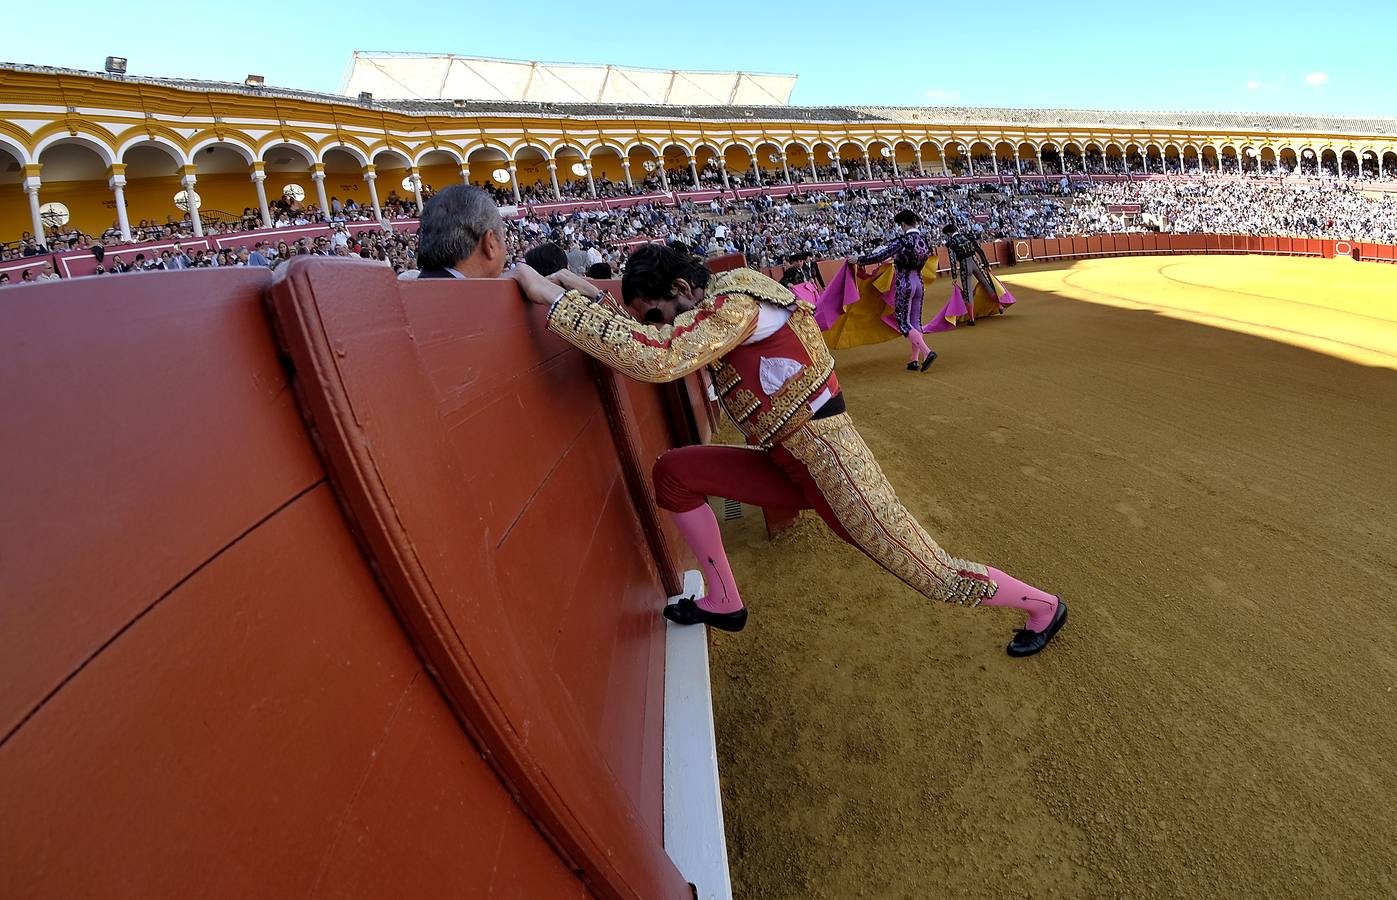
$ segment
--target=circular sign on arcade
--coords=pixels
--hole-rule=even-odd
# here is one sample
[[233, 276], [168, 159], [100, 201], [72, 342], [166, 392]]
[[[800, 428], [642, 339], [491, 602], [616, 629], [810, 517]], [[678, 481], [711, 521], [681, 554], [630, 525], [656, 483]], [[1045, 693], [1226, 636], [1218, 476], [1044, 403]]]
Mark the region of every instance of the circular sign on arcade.
[[587, 173], [586, 167], [583, 163], [579, 162], [571, 165], [571, 170], [574, 175], [578, 177], [584, 177]]
[[509, 171], [503, 168], [498, 168], [492, 171], [491, 176], [492, 180], [499, 184], [506, 184], [510, 182], [511, 178]]

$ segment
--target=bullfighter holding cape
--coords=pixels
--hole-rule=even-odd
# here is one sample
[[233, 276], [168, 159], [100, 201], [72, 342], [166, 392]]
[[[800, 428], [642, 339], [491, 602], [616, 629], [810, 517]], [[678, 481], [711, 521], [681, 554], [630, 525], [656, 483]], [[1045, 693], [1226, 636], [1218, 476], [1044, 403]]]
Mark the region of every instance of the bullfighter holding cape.
[[549, 306], [548, 329], [600, 361], [636, 379], [649, 382], [671, 382], [707, 366], [726, 412], [746, 438], [747, 446], [689, 446], [668, 451], [656, 463], [653, 475], [658, 504], [669, 512], [699, 562], [708, 589], [702, 598], [683, 598], [665, 608], [665, 617], [681, 625], [704, 624], [730, 631], [742, 630], [748, 615], [728, 561], [708, 495], [770, 508], [815, 510], [837, 535], [927, 598], [969, 606], [1009, 606], [1026, 612], [1028, 620], [1006, 647], [1011, 656], [1026, 656], [1041, 651], [1067, 620], [1066, 602], [994, 568], [947, 554], [902, 504], [852, 422], [812, 305], [773, 280], [746, 268], [711, 276], [699, 258], [656, 243], [641, 247], [629, 258], [622, 282], [624, 309], [594, 285], [564, 269], [547, 279], [525, 265], [510, 273], [530, 301]]
[[[937, 354], [925, 345], [921, 335], [949, 331], [959, 324], [974, 324], [976, 318], [1001, 313], [1016, 300], [991, 272], [980, 245], [951, 225], [943, 229], [952, 266], [953, 284], [950, 298], [930, 322], [922, 324], [922, 306], [936, 277], [937, 257], [918, 228], [915, 214], [904, 211], [895, 220], [905, 229], [897, 239], [877, 250], [846, 262], [817, 301], [817, 320], [831, 349], [841, 349], [882, 342], [902, 334], [913, 344], [914, 356], [907, 369], [924, 371]], [[889, 259], [893, 261], [869, 272], [863, 267]], [[918, 269], [913, 268], [919, 258], [923, 260]]]

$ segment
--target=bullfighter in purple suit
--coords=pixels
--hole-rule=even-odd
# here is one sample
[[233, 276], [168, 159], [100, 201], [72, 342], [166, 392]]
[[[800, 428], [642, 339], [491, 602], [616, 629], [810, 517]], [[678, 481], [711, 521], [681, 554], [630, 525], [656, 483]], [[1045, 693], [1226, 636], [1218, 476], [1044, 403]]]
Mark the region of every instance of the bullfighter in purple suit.
[[908, 370], [924, 372], [937, 357], [924, 340], [922, 322], [922, 307], [924, 296], [922, 269], [934, 251], [931, 241], [919, 230], [919, 217], [910, 210], [903, 210], [894, 217], [894, 221], [901, 229], [901, 233], [889, 244], [857, 258], [856, 264], [862, 266], [878, 263], [891, 259], [894, 265], [894, 312], [897, 329], [909, 340], [913, 348], [913, 358], [907, 365]]

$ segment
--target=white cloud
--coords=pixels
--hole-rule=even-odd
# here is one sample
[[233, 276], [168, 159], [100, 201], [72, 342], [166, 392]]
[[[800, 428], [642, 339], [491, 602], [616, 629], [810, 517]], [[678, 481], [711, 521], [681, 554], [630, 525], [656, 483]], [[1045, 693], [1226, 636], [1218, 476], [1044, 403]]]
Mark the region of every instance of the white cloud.
[[1305, 83], [1312, 86], [1323, 86], [1328, 82], [1329, 78], [1328, 74], [1324, 72], [1313, 72], [1306, 75], [1304, 78]]
[[931, 99], [945, 101], [953, 101], [959, 98], [959, 91], [940, 88], [935, 88], [927, 91], [926, 96]]
[[1246, 83], [1246, 87], [1251, 90], [1256, 90], [1260, 89], [1262, 85], [1259, 81], [1254, 80], [1250, 80]]

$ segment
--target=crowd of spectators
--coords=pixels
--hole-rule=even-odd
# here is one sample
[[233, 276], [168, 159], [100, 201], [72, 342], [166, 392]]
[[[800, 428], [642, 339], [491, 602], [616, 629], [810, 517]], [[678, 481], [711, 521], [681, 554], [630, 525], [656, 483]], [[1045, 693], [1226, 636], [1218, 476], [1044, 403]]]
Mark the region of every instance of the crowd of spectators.
[[[583, 273], [600, 264], [619, 273], [629, 248], [647, 240], [682, 241], [703, 255], [743, 252], [754, 265], [775, 265], [800, 252], [833, 259], [868, 250], [888, 238], [893, 213], [906, 207], [918, 212], [929, 235], [939, 236], [941, 225], [955, 222], [981, 240], [1062, 236], [1138, 231], [1259, 234], [1397, 243], [1397, 195], [1364, 191], [1360, 184], [1322, 184], [1220, 179], [1094, 183], [1050, 179], [1045, 183], [931, 185], [878, 191], [803, 191], [786, 199], [760, 195], [737, 201], [729, 194], [702, 205], [683, 200], [676, 205], [644, 203], [623, 209], [587, 209], [565, 215], [527, 216], [507, 221], [508, 246], [515, 259], [542, 244], [555, 244], [566, 253], [569, 267]], [[90, 243], [101, 273], [248, 265], [276, 266], [298, 254], [365, 258], [410, 275], [416, 270], [416, 235], [369, 225], [373, 211], [333, 200], [331, 234], [289, 241], [258, 235], [245, 246], [213, 251], [176, 248], [148, 253], [106, 254], [101, 246], [76, 235], [77, 249]], [[56, 277], [48, 260], [0, 284], [33, 282]], [[398, 217], [417, 213], [413, 205], [391, 193], [383, 208]], [[40, 257], [46, 250], [28, 234], [12, 255]], [[313, 223], [313, 206], [290, 211]], [[147, 234], [168, 227], [141, 223]], [[185, 233], [176, 228], [164, 235], [178, 240]]]

